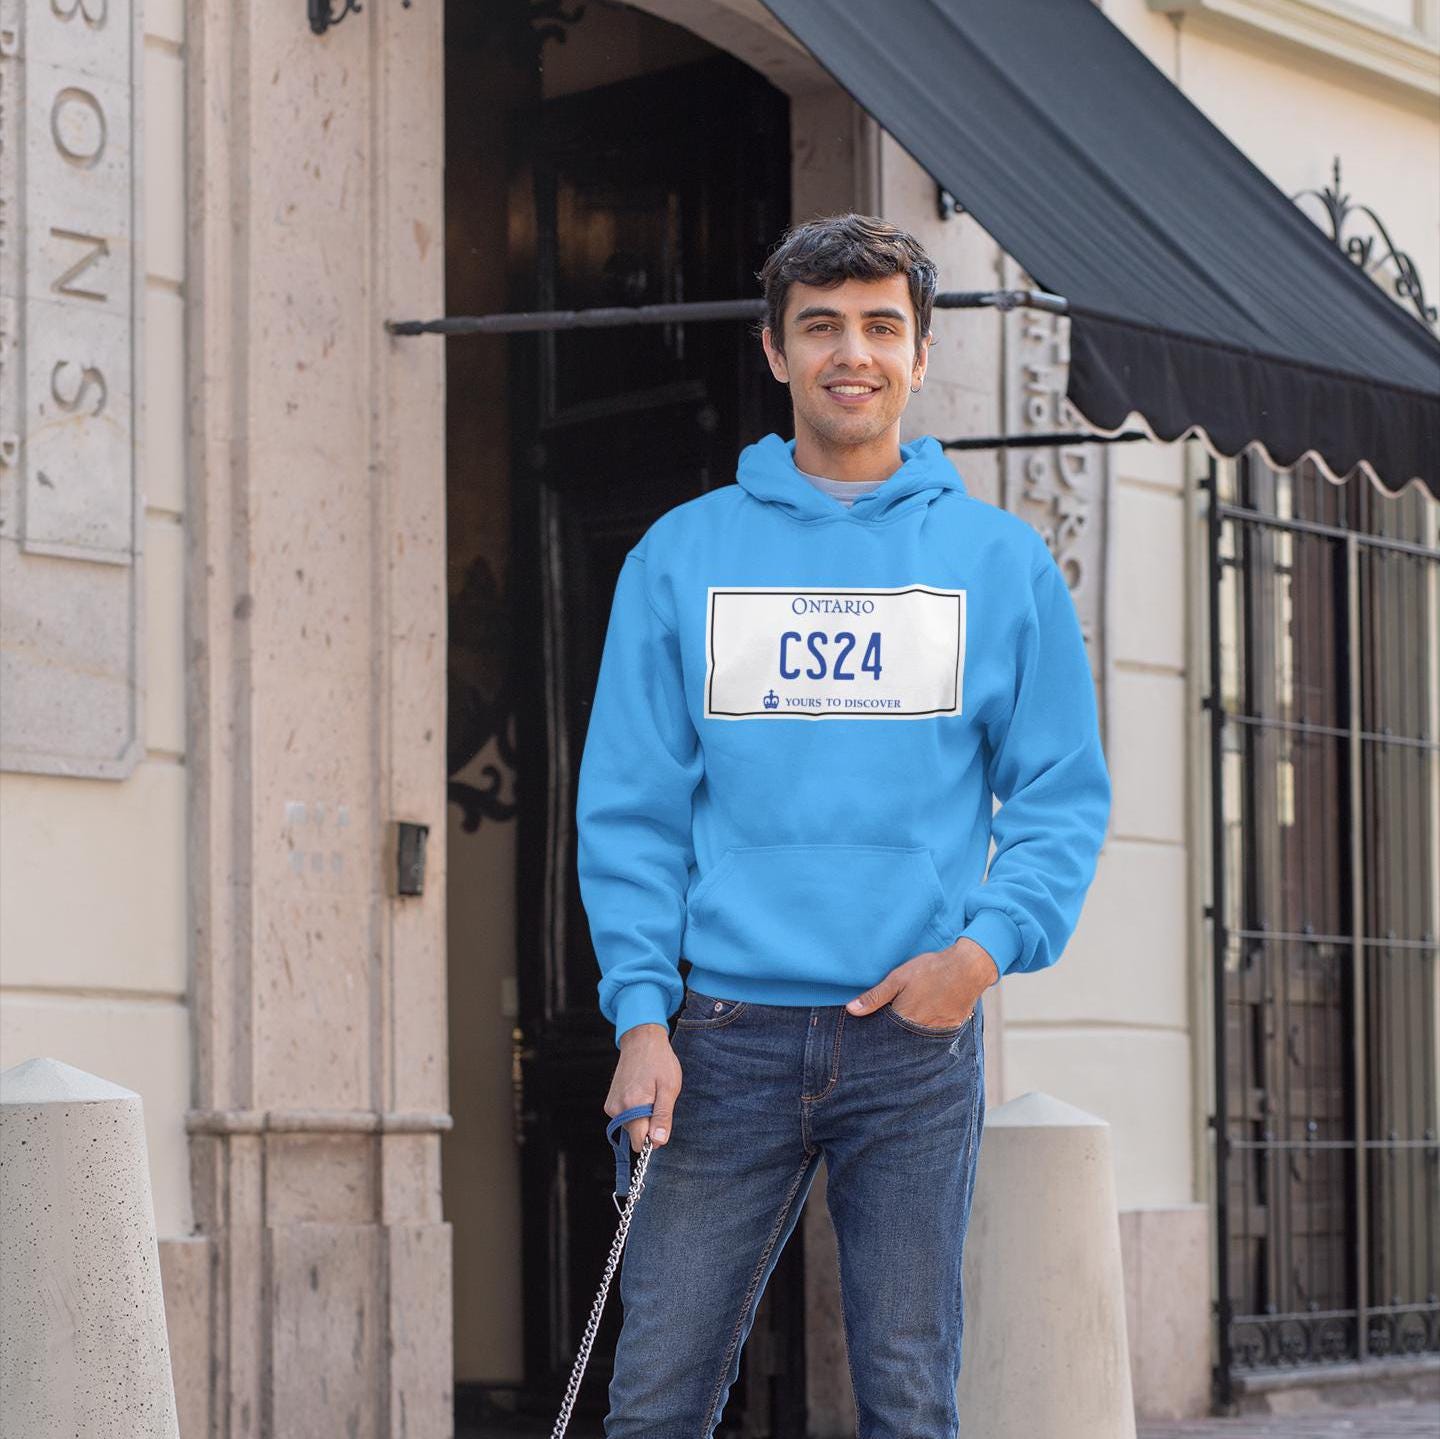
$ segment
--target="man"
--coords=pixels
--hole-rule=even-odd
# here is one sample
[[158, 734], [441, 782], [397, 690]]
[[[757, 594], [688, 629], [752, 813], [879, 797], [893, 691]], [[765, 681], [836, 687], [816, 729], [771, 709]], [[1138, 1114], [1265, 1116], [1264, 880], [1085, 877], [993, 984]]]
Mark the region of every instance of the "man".
[[838, 1248], [847, 1345], [861, 1436], [871, 1439], [954, 1439], [962, 1325], [961, 1263], [984, 1113], [982, 992], [1004, 975], [1053, 965], [1076, 924], [1109, 817], [1110, 791], [1085, 648], [1066, 583], [1039, 534], [1017, 517], [973, 498], [933, 437], [900, 443], [901, 415], [925, 377], [937, 269], [913, 237], [876, 218], [845, 214], [794, 227], [764, 264], [764, 355], [793, 400], [795, 440], [771, 434], [741, 452], [737, 482], [663, 514], [626, 556], [616, 586], [578, 783], [578, 876], [600, 967], [599, 1000], [620, 1052], [605, 1114], [653, 1103], [653, 1113], [626, 1125], [633, 1147], [653, 1143], [620, 1274], [623, 1309], [606, 1436], [691, 1439], [714, 1432], [761, 1295], [823, 1159]]

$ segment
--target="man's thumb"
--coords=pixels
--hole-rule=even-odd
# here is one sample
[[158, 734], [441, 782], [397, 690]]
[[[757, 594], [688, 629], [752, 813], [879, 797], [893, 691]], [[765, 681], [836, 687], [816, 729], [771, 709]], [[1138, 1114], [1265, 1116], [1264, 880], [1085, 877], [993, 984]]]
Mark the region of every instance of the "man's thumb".
[[652, 1141], [652, 1147], [664, 1144], [668, 1138], [673, 1107], [673, 1101], [662, 1101], [656, 1103], [654, 1111], [649, 1120], [650, 1124], [649, 1134]]
[[881, 1007], [893, 997], [897, 987], [888, 975], [885, 979], [848, 1003], [846, 1007], [849, 1012], [859, 1014]]

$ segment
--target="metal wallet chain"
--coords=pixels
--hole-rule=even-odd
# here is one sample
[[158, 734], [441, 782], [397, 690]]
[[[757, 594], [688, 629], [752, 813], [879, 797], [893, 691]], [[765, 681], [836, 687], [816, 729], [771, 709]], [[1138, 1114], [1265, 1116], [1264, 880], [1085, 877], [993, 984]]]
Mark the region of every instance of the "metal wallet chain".
[[617, 1183], [612, 1197], [621, 1218], [610, 1249], [602, 1279], [578, 1351], [559, 1416], [553, 1429], [551, 1439], [562, 1439], [566, 1432], [582, 1378], [600, 1321], [613, 1276], [618, 1266], [631, 1223], [634, 1207], [643, 1189], [652, 1143], [647, 1132], [632, 1177], [628, 1163], [629, 1136], [622, 1126], [633, 1119], [654, 1113], [652, 1104], [643, 1104], [626, 1110], [612, 1119], [607, 1126], [607, 1134], [615, 1151]]

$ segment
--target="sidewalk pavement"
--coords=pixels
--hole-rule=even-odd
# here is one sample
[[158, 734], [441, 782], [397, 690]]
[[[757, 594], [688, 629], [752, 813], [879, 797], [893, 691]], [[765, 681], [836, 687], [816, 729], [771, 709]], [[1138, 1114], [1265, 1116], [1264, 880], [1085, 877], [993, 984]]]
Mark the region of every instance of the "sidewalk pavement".
[[1440, 1434], [1440, 1406], [1433, 1403], [1404, 1403], [1371, 1408], [1318, 1412], [1300, 1415], [1261, 1415], [1168, 1422], [1151, 1422], [1138, 1424], [1137, 1439], [1436, 1439]]

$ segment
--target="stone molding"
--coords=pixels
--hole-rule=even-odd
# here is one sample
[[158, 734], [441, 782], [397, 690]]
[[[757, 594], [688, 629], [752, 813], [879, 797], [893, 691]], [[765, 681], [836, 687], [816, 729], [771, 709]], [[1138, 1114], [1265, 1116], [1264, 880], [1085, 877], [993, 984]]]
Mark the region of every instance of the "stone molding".
[[1322, 56], [1426, 96], [1440, 95], [1440, 35], [1424, 33], [1418, 26], [1409, 30], [1389, 24], [1379, 15], [1367, 16], [1353, 8], [1319, 3], [1315, 0], [1146, 0], [1151, 11], [1189, 18], [1220, 31], [1242, 32]]
[[191, 1110], [185, 1118], [188, 1133], [217, 1135], [232, 1134], [291, 1133], [328, 1134], [374, 1133], [437, 1134], [449, 1132], [455, 1126], [452, 1116], [446, 1113], [345, 1111], [296, 1109], [292, 1110]]

